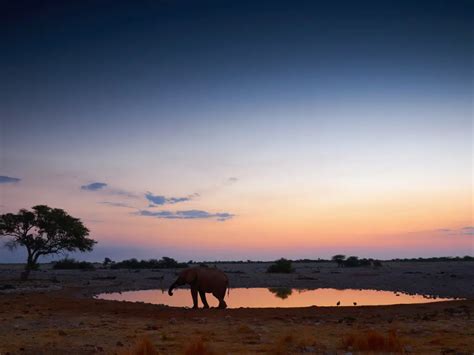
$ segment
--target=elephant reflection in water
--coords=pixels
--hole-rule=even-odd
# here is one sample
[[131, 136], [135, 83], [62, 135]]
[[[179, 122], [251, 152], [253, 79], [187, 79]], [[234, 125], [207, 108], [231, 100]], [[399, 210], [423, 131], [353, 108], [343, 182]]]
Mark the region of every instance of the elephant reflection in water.
[[275, 288], [269, 288], [267, 289], [277, 297], [283, 299], [283, 300], [287, 298], [292, 294], [292, 289], [290, 288], [279, 287]]
[[229, 281], [227, 275], [222, 271], [215, 268], [211, 268], [203, 266], [196, 267], [188, 268], [179, 273], [178, 277], [174, 283], [170, 286], [168, 293], [171, 297], [173, 294], [173, 289], [186, 284], [190, 286], [193, 303], [193, 309], [198, 309], [198, 292], [204, 307], [202, 308], [209, 308], [206, 298], [206, 293], [211, 293], [218, 299], [219, 303], [218, 308], [224, 309], [228, 306], [224, 300], [226, 291], [229, 285]]

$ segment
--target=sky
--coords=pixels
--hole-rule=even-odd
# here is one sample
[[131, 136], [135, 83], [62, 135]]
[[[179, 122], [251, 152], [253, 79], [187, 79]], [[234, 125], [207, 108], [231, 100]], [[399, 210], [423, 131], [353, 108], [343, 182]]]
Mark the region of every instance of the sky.
[[[171, 256], [179, 260], [272, 260], [279, 257], [321, 259], [338, 253], [379, 258], [474, 255], [473, 188], [473, 3], [469, 1], [212, 1], [153, 0], [129, 1], [7, 1], [0, 4], [0, 213], [13, 212], [39, 204], [62, 208], [85, 223], [98, 243], [94, 252], [77, 257], [90, 260]], [[0, 259], [8, 262], [23, 261], [24, 253], [0, 248]]]

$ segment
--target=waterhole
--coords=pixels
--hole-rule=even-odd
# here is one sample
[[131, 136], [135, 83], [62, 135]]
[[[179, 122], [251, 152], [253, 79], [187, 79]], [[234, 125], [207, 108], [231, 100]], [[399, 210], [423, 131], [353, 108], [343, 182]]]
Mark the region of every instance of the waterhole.
[[[413, 295], [399, 292], [364, 289], [342, 289], [322, 288], [309, 290], [303, 289], [281, 288], [236, 288], [230, 290], [230, 294], [224, 298], [229, 308], [249, 307], [254, 308], [275, 308], [322, 306], [355, 306], [378, 305], [406, 304], [427, 303], [431, 302], [453, 300], [449, 298], [442, 298], [426, 295]], [[166, 305], [176, 307], [192, 307], [192, 301], [190, 289], [175, 289], [173, 296], [169, 296], [166, 290], [153, 289], [151, 290], [142, 290], [99, 294], [95, 297], [99, 299], [120, 301], [141, 302]], [[211, 294], [205, 294], [210, 307], [216, 307], [218, 303], [217, 299]], [[201, 299], [198, 306], [202, 307]]]

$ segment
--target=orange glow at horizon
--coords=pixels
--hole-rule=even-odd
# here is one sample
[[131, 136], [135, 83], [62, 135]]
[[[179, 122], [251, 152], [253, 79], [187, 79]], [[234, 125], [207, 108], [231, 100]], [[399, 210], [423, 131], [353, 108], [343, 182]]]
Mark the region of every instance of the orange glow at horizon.
[[[133, 215], [126, 209], [116, 210], [116, 214], [110, 216], [106, 207], [102, 207], [103, 215], [108, 223], [98, 223], [91, 226], [92, 231], [106, 240], [112, 237], [115, 242], [125, 243], [132, 240], [136, 243], [146, 245], [158, 244], [179, 247], [193, 242], [205, 247], [264, 248], [271, 242], [271, 248], [329, 246], [345, 245], [350, 246], [422, 246], [431, 240], [444, 246], [454, 242], [452, 238], [436, 238], [436, 230], [443, 228], [459, 229], [472, 224], [472, 203], [464, 196], [452, 194], [448, 196], [436, 196], [424, 199], [419, 196], [414, 196], [410, 199], [404, 198], [381, 199], [343, 205], [321, 206], [302, 202], [297, 209], [284, 209], [279, 205], [264, 205], [264, 214], [253, 208], [236, 212], [236, 218], [223, 222], [204, 220], [175, 220], [159, 219]], [[456, 242], [469, 243], [467, 239]]]

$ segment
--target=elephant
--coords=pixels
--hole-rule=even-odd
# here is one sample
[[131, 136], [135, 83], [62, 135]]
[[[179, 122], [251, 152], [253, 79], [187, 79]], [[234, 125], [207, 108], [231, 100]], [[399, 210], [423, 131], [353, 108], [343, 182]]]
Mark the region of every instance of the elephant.
[[227, 275], [222, 271], [216, 268], [212, 268], [200, 266], [188, 268], [180, 272], [175, 282], [169, 287], [168, 294], [172, 297], [174, 288], [187, 284], [191, 286], [191, 293], [193, 301], [193, 309], [198, 309], [198, 292], [204, 307], [202, 308], [209, 308], [206, 298], [206, 293], [211, 293], [219, 300], [219, 304], [218, 308], [224, 309], [228, 306], [224, 300], [226, 291], [229, 285], [229, 281]]

